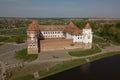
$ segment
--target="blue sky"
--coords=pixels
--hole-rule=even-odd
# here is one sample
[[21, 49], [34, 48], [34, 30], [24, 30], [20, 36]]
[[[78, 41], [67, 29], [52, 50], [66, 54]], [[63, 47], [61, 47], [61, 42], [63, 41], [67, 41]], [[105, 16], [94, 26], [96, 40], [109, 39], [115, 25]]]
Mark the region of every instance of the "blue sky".
[[60, 17], [101, 17], [120, 18], [120, 0], [0, 0], [0, 17], [38, 17], [43, 18]]

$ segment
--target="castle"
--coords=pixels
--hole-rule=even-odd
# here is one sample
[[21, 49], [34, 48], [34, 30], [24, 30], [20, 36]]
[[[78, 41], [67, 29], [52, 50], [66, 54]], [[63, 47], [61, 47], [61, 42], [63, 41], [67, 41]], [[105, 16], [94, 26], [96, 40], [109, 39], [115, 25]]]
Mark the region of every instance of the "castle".
[[27, 32], [27, 48], [28, 54], [37, 54], [42, 51], [55, 50], [66, 49], [81, 48], [90, 49], [92, 46], [92, 39], [93, 35], [92, 32], [92, 28], [91, 28], [89, 23], [88, 22], [82, 30], [75, 26], [73, 22], [71, 20], [68, 25], [39, 25], [37, 21], [33, 21], [28, 27]]

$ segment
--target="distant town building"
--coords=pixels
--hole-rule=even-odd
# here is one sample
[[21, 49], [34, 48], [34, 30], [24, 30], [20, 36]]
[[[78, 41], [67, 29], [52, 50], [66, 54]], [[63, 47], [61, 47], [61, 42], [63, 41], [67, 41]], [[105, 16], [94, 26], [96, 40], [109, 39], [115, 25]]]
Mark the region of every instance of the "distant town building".
[[71, 20], [68, 25], [39, 25], [37, 21], [33, 21], [29, 26], [27, 30], [27, 46], [28, 54], [37, 54], [41, 51], [54, 50], [64, 49], [79, 48], [84, 48], [88, 49], [92, 47], [92, 36], [93, 38], [92, 30], [89, 23], [88, 22], [82, 30], [75, 26], [73, 22]]

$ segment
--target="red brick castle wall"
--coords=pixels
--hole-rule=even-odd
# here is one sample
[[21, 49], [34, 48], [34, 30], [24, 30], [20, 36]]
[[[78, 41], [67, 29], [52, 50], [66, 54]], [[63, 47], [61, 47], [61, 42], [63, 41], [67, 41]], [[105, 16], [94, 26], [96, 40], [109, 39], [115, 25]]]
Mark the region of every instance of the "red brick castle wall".
[[72, 41], [74, 40], [70, 39], [52, 39], [50, 40], [40, 40], [40, 50], [42, 51], [55, 50], [69, 49], [76, 48], [74, 47], [81, 48], [82, 48], [82, 43], [77, 43], [73, 45], [72, 46]]

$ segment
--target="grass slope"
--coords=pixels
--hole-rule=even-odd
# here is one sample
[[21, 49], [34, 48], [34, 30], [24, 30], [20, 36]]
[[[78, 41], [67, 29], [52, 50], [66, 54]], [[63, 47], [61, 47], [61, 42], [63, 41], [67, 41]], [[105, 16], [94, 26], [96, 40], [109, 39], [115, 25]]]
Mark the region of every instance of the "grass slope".
[[31, 61], [37, 59], [38, 55], [37, 54], [33, 54], [29, 55], [27, 53], [27, 49], [23, 49], [23, 50], [16, 52], [15, 57], [16, 59], [26, 61]]
[[81, 56], [85, 56], [93, 54], [100, 52], [102, 51], [96, 46], [91, 49], [80, 51], [70, 52], [68, 53], [72, 56], [80, 57]]

